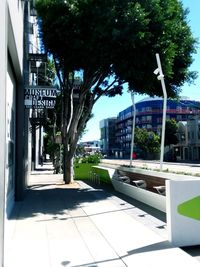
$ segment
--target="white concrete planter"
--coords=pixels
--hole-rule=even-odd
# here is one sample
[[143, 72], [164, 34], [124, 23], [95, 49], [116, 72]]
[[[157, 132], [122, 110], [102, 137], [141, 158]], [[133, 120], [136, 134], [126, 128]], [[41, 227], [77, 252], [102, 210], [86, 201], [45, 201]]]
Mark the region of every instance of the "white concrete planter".
[[112, 179], [112, 183], [116, 191], [118, 191], [126, 195], [139, 201], [155, 208], [164, 212], [166, 212], [166, 197], [153, 192], [149, 191], [145, 189], [139, 188], [129, 184], [124, 183], [115, 179]]
[[[139, 201], [149, 205], [153, 207], [166, 213], [167, 207], [167, 199], [170, 197], [166, 196], [160, 195], [156, 193], [140, 188], [118, 181], [112, 178], [112, 182], [115, 189], [116, 190], [133, 198]], [[117, 169], [121, 171], [135, 173], [150, 177], [150, 176], [155, 177], [157, 177], [165, 180], [165, 181], [169, 180], [170, 181], [178, 181], [199, 180], [199, 178], [197, 177], [186, 175], [176, 174], [168, 172], [160, 172], [146, 169], [132, 168], [130, 168], [121, 166], [117, 168]]]
[[128, 196], [153, 207], [166, 213], [167, 217], [167, 229], [169, 241], [176, 246], [183, 246], [200, 245], [200, 235], [198, 234], [200, 231], [200, 214], [199, 210], [200, 202], [200, 178], [193, 176], [177, 174], [173, 174], [168, 172], [158, 172], [144, 169], [121, 167], [110, 168], [111, 170], [115, 169], [126, 172], [140, 174], [140, 176], [134, 175], [147, 181], [156, 177], [165, 180], [161, 183], [166, 185], [166, 197], [139, 187], [128, 184], [116, 179], [116, 177], [110, 175], [110, 178], [115, 189], [116, 190]]
[[172, 173], [168, 172], [160, 172], [146, 169], [134, 168], [130, 168], [123, 166], [110, 166], [105, 164], [100, 164], [99, 168], [106, 169], [108, 172], [112, 183], [116, 191], [118, 191], [128, 196], [146, 204], [164, 212], [166, 212], [166, 210], [168, 195], [164, 196], [154, 192], [125, 183], [119, 180], [116, 180], [114, 176], [115, 170], [116, 170], [144, 175], [144, 179], [151, 179], [151, 175], [153, 177], [157, 177], [162, 179], [165, 181], [167, 180], [178, 181], [199, 180], [199, 178], [192, 176], [177, 174]]

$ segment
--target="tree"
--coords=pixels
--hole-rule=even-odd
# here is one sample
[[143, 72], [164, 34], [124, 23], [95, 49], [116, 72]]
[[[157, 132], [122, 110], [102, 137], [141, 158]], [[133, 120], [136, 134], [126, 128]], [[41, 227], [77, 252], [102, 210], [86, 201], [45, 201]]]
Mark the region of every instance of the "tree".
[[171, 120], [166, 120], [165, 138], [165, 146], [169, 146], [169, 148], [171, 144], [175, 144], [174, 145], [178, 143], [178, 139], [177, 134], [178, 127], [177, 122], [173, 119], [169, 119]]
[[[44, 131], [46, 134], [44, 137], [44, 150], [45, 154], [49, 154], [54, 165], [55, 154], [59, 151], [59, 146], [55, 141], [56, 136], [56, 132], [60, 130], [60, 128], [57, 122], [57, 110], [53, 109], [44, 109], [43, 112], [43, 117], [45, 118], [44, 127]], [[44, 78], [41, 74], [38, 78], [39, 85], [43, 85], [54, 86], [56, 85], [56, 74], [54, 62], [52, 59], [48, 58], [46, 68], [46, 75]], [[59, 98], [58, 97], [57, 102], [59, 102]], [[54, 108], [58, 109], [58, 106]]]
[[135, 143], [136, 147], [140, 149], [143, 152], [144, 156], [144, 157], [148, 157], [150, 155], [154, 156], [155, 154], [159, 153], [160, 149], [160, 139], [158, 135], [151, 131], [147, 131], [147, 129], [137, 128], [135, 130]]
[[[187, 13], [178, 0], [142, 0], [138, 1], [132, 0], [64, 0], [37, 0], [36, 7], [40, 18], [41, 34], [45, 48], [54, 58], [57, 74], [62, 92], [63, 117], [62, 122], [62, 135], [64, 147], [64, 182], [69, 183], [72, 179], [72, 162], [80, 132], [86, 124], [91, 113], [93, 106], [101, 96], [114, 96], [122, 93], [124, 83], [128, 83], [130, 89], [142, 94], [146, 93], [152, 95], [162, 95], [160, 88], [160, 83], [153, 74], [153, 70], [157, 68], [155, 54], [160, 53], [167, 88], [168, 96], [176, 96], [182, 84], [195, 78], [195, 72], [189, 72], [188, 68], [192, 62], [192, 55], [195, 51], [195, 40], [187, 23]], [[74, 84], [77, 76], [81, 77], [78, 99], [73, 98], [76, 88]]]

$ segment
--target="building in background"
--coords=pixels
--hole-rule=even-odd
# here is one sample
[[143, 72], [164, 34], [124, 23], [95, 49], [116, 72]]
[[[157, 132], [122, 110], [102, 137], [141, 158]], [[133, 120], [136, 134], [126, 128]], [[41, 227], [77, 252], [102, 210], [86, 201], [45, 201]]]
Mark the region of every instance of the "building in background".
[[93, 140], [91, 141], [80, 142], [79, 145], [79, 146], [83, 148], [83, 153], [88, 153], [92, 154], [96, 152], [99, 152], [100, 150], [100, 141], [98, 140]]
[[200, 115], [190, 117], [187, 121], [188, 122], [179, 122], [178, 125], [178, 129], [177, 133], [178, 139], [179, 141], [177, 145], [174, 145], [174, 149], [177, 159], [178, 160], [182, 160], [199, 161], [200, 159]]
[[100, 142], [101, 152], [109, 157], [113, 157], [117, 148], [116, 139], [115, 132], [116, 134], [116, 117], [111, 117], [113, 118], [108, 118], [100, 121]]
[[[118, 113], [117, 119], [113, 120], [113, 118], [103, 120], [100, 122], [101, 140], [101, 147], [103, 151], [115, 151], [115, 157], [122, 158], [130, 158], [131, 141], [132, 135], [133, 111], [133, 107], [129, 106], [128, 108]], [[136, 127], [143, 128], [147, 129], [148, 131], [152, 131], [160, 135], [162, 126], [163, 106], [163, 99], [158, 97], [153, 98], [146, 98], [136, 103]], [[179, 122], [186, 122], [192, 118], [200, 113], [200, 102], [187, 99], [189, 98], [183, 98], [178, 101], [174, 100], [167, 100], [167, 110], [166, 119], [173, 119]], [[185, 137], [181, 136], [182, 140], [180, 140], [181, 144], [181, 147], [187, 147], [180, 151], [176, 146], [177, 154], [180, 152], [180, 159], [187, 159], [187, 150], [188, 144], [184, 142], [187, 142], [186, 134], [184, 134]], [[112, 128], [107, 126], [110, 119], [113, 123]], [[112, 142], [108, 142], [108, 132], [112, 138]]]
[[198, 160], [200, 160], [200, 117], [198, 116], [194, 116], [194, 117], [189, 119], [187, 123], [187, 138], [188, 146], [184, 154], [185, 157], [195, 161]]
[[[173, 146], [174, 155], [176, 155], [177, 162], [179, 160], [189, 160], [188, 147], [188, 122], [186, 121], [181, 121], [179, 122], [178, 123], [178, 128], [177, 132], [178, 144], [174, 145]], [[191, 161], [191, 158], [190, 159]]]

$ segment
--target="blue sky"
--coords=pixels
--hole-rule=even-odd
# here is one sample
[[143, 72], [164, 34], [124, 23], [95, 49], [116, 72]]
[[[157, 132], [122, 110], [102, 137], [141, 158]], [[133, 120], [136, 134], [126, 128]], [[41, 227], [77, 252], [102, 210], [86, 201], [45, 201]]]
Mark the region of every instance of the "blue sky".
[[[85, 141], [96, 140], [100, 139], [99, 122], [103, 119], [110, 117], [116, 117], [120, 111], [129, 107], [132, 103], [130, 94], [124, 92], [123, 96], [115, 96], [114, 98], [102, 97], [96, 104], [93, 109], [93, 113], [94, 117], [88, 122], [87, 127], [87, 133], [83, 136], [81, 141]], [[191, 28], [193, 34], [195, 38], [198, 38], [200, 43], [200, 28], [199, 24], [200, 20], [199, 18], [200, 14], [200, 0], [182, 0], [184, 8], [189, 8], [190, 12], [188, 15], [188, 22]], [[200, 76], [195, 80], [195, 84], [190, 85], [186, 84], [182, 87], [182, 91], [180, 95], [189, 97], [194, 100], [200, 100]], [[190, 69], [200, 72], [200, 44], [199, 44], [196, 55], [194, 55], [194, 61]], [[136, 102], [145, 97], [146, 96], [138, 95], [136, 97]]]

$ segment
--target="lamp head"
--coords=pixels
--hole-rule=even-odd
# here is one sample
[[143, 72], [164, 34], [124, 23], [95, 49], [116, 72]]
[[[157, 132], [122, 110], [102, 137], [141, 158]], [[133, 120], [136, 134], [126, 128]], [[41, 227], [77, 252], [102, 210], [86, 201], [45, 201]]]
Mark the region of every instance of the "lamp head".
[[158, 75], [160, 71], [158, 67], [157, 69], [155, 69], [153, 73], [156, 75]]

